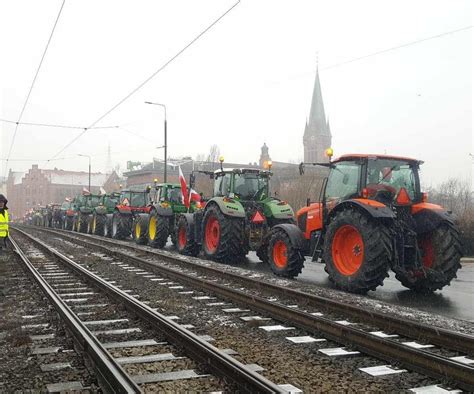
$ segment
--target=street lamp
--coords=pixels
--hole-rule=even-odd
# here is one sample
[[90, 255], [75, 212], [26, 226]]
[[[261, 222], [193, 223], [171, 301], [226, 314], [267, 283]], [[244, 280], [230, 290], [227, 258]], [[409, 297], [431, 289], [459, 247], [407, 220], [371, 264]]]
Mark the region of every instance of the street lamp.
[[88, 181], [89, 179], [88, 185], [88, 189], [91, 194], [91, 156], [83, 154], [78, 154], [78, 156], [85, 157], [87, 157], [89, 160], [89, 176]]
[[163, 144], [164, 152], [164, 183], [168, 182], [167, 181], [167, 122], [166, 107], [164, 104], [145, 101], [145, 104], [156, 105], [160, 106], [164, 108], [164, 146]]

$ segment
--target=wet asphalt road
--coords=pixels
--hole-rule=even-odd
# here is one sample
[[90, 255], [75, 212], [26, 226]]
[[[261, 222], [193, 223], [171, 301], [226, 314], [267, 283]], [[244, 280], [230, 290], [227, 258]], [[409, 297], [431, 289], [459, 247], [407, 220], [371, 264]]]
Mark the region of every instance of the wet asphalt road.
[[[453, 280], [450, 285], [429, 295], [421, 295], [409, 290], [404, 287], [395, 279], [395, 275], [391, 272], [389, 277], [385, 279], [384, 286], [378, 287], [376, 291], [371, 291], [366, 296], [371, 299], [383, 301], [394, 305], [405, 306], [445, 316], [474, 322], [474, 262], [466, 262], [458, 272], [458, 278]], [[327, 278], [327, 275], [322, 264], [314, 263], [307, 259], [303, 272], [296, 278], [300, 282], [315, 284], [320, 287], [333, 287]], [[248, 255], [248, 263], [243, 265], [244, 268], [247, 265], [255, 269], [265, 271], [270, 271], [269, 267], [260, 262], [253, 252]]]

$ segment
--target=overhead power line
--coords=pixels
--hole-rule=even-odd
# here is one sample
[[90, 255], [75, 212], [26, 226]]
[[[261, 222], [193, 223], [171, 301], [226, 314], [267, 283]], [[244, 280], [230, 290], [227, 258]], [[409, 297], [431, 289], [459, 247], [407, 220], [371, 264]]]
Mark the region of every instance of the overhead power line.
[[53, 27], [46, 45], [43, 52], [40, 62], [38, 66], [26, 98], [20, 113], [15, 129], [10, 146], [7, 158], [5, 172], [6, 173], [8, 166], [8, 160], [10, 157], [15, 141], [19, 126], [23, 115], [29, 100], [31, 94], [38, 76], [40, 70], [44, 60], [51, 41], [62, 12], [64, 5], [66, 0], [63, 0], [55, 21]]
[[[83, 130], [86, 128], [83, 126], [64, 125], [58, 124], [37, 123], [31, 122], [19, 122], [0, 118], [0, 122], [22, 125], [32, 126], [45, 127], [55, 128], [74, 129], [78, 129]], [[116, 128], [119, 126], [102, 126], [98, 127], [94, 127], [91, 129], [103, 129]]]
[[239, 0], [234, 4], [215, 20], [206, 28], [202, 31], [178, 52], [162, 65], [147, 78], [114, 105], [102, 115], [95, 120], [90, 126], [86, 128], [77, 136], [69, 142], [52, 157], [53, 158], [62, 153], [66, 149], [74, 143], [85, 134], [88, 130], [92, 128], [127, 100], [132, 96], [156, 76], [160, 72], [164, 69], [206, 33], [239, 4], [241, 0]]
[[472, 29], [473, 25], [465, 26], [465, 27], [435, 35], [410, 42], [392, 47], [382, 50], [361, 56], [345, 61], [327, 66], [320, 69], [321, 70], [326, 70], [338, 67], [343, 65], [361, 60], [367, 58], [392, 51], [424, 42], [463, 31], [470, 29]]

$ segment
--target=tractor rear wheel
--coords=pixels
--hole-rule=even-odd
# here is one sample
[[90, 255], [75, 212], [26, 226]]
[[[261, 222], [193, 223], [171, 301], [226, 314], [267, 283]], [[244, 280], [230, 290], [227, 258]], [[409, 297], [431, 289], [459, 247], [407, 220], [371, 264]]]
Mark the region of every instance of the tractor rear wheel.
[[143, 245], [147, 244], [148, 240], [148, 214], [137, 214], [134, 219], [132, 233], [133, 238], [137, 244]]
[[177, 223], [176, 230], [176, 235], [177, 241], [176, 246], [179, 253], [184, 255], [197, 256], [199, 252], [199, 247], [195, 241], [194, 236], [194, 232], [192, 227], [188, 222], [184, 216], [180, 216]]
[[155, 248], [164, 248], [167, 242], [170, 230], [169, 222], [169, 218], [158, 214], [156, 211], [155, 211], [150, 214], [148, 225], [148, 239], [149, 245]]
[[130, 235], [131, 227], [131, 215], [122, 215], [119, 211], [115, 211], [112, 217], [112, 238], [121, 240], [125, 239]]
[[245, 257], [244, 246], [244, 236], [243, 234], [244, 224], [242, 219], [225, 216], [221, 211], [218, 206], [213, 205], [207, 209], [203, 219], [203, 250], [206, 257], [213, 260], [221, 262], [230, 263], [241, 261]]
[[74, 221], [73, 217], [68, 216], [65, 218], [64, 225], [64, 229], [70, 231], [72, 231], [74, 226]]
[[93, 221], [92, 226], [92, 234], [102, 236], [104, 236], [104, 232], [106, 223], [106, 216], [102, 214], [96, 214], [95, 216], [94, 214], [92, 221]]
[[104, 219], [105, 219], [104, 229], [103, 234], [104, 237], [111, 238], [112, 236], [112, 225], [113, 215], [111, 214], [107, 214]]
[[389, 228], [381, 222], [369, 218], [356, 210], [347, 209], [336, 214], [328, 226], [324, 244], [324, 252], [325, 269], [329, 276], [330, 281], [334, 283], [336, 287], [353, 293], [365, 293], [370, 290], [375, 290], [377, 286], [382, 285], [384, 280], [388, 275], [388, 271], [392, 255], [392, 242]]
[[433, 231], [419, 237], [418, 244], [420, 251], [425, 272], [420, 272], [408, 271], [396, 273], [396, 278], [400, 281], [402, 285], [417, 292], [424, 293], [430, 293], [441, 289], [445, 286], [450, 284], [451, 280], [457, 277], [457, 270], [461, 267], [460, 260], [462, 256], [462, 246], [459, 233], [453, 224], [448, 222], [443, 222]]
[[81, 233], [86, 233], [88, 229], [88, 225], [89, 217], [88, 215], [79, 214], [78, 216], [77, 225], [77, 231]]
[[291, 278], [296, 277], [301, 272], [304, 265], [305, 258], [301, 252], [292, 242], [288, 234], [282, 228], [274, 228], [271, 232], [270, 240], [267, 253], [267, 259], [274, 274], [284, 277]]

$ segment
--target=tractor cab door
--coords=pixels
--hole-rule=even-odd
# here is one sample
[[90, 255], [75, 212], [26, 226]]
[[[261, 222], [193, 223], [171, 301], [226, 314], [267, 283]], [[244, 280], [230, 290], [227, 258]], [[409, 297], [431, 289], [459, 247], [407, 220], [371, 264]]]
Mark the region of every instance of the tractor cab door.
[[213, 192], [214, 197], [224, 197], [229, 196], [230, 192], [231, 194], [231, 189], [232, 173], [226, 173], [222, 174], [218, 174], [217, 178], [215, 179], [214, 186], [214, 194]]
[[361, 186], [361, 180], [362, 167], [360, 161], [341, 161], [334, 164], [331, 168], [325, 187], [323, 200], [325, 203], [325, 210], [327, 214], [330, 211], [339, 203], [346, 200], [359, 197]]

